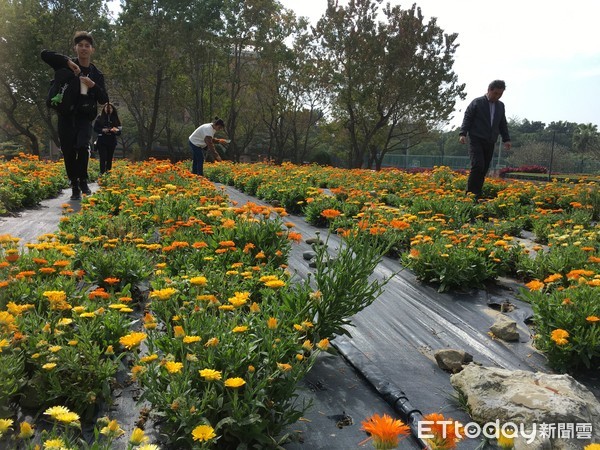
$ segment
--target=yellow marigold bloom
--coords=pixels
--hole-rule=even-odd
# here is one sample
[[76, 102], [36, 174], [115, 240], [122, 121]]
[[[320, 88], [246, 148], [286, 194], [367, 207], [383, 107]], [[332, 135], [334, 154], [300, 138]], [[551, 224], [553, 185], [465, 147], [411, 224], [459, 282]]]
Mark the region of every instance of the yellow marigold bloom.
[[317, 346], [320, 350], [325, 351], [329, 348], [329, 343], [330, 345], [329, 339], [325, 338], [325, 339], [320, 340]]
[[160, 448], [158, 445], [154, 444], [144, 444], [140, 446], [135, 450], [160, 450]]
[[10, 429], [12, 429], [12, 426], [14, 422], [12, 419], [0, 419], [0, 437]]
[[528, 283], [525, 284], [525, 286], [529, 288], [531, 291], [535, 291], [543, 289], [545, 285], [543, 284], [545, 283], [538, 281], [540, 280], [533, 280]]
[[159, 300], [167, 300], [169, 299], [178, 292], [176, 289], [172, 288], [166, 288], [162, 289], [156, 290], [150, 293], [150, 298], [155, 298]]
[[201, 337], [199, 336], [187, 335], [183, 338], [183, 342], [187, 344], [189, 344], [199, 342], [201, 341]]
[[168, 361], [165, 363], [165, 367], [170, 374], [172, 374], [179, 373], [183, 368], [183, 363], [179, 362]]
[[211, 381], [220, 380], [222, 376], [222, 372], [211, 369], [201, 369], [203, 370], [199, 370], [199, 374], [207, 381]]
[[72, 319], [68, 318], [61, 318], [57, 323], [57, 327], [65, 326], [70, 325], [73, 321]]
[[591, 323], [595, 323], [599, 321], [600, 321], [600, 318], [596, 316], [588, 316], [585, 320]]
[[203, 345], [206, 347], [216, 347], [219, 343], [219, 339], [215, 337], [211, 338]]
[[124, 336], [119, 339], [120, 344], [128, 349], [132, 349], [133, 347], [137, 347], [147, 336], [144, 332], [133, 332]]
[[228, 311], [234, 311], [235, 309], [236, 308], [232, 305], [222, 305], [218, 307], [219, 310]]
[[235, 292], [234, 296], [229, 298], [228, 301], [230, 303], [236, 308], [242, 306], [247, 303], [248, 299], [249, 301], [250, 293], [248, 292]]
[[285, 363], [277, 363], [277, 365], [278, 369], [284, 372], [287, 372], [291, 370], [292, 369], [292, 365]]
[[43, 294], [44, 297], [48, 298], [48, 300], [52, 302], [56, 302], [65, 301], [67, 297], [66, 298], [66, 293], [63, 291], [45, 291]]
[[272, 317], [270, 317], [267, 322], [267, 326], [268, 328], [273, 330], [277, 328], [278, 324], [278, 320], [276, 318]]
[[44, 441], [43, 446], [44, 450], [66, 450], [65, 443], [62, 439], [58, 438], [54, 439], [51, 439]]
[[100, 430], [100, 433], [110, 437], [115, 438], [119, 437], [125, 433], [125, 432], [119, 425], [117, 421], [118, 420], [111, 420], [108, 424]]
[[600, 450], [600, 443], [593, 443], [584, 447], [584, 450]]
[[153, 354], [145, 356], [141, 358], [140, 357], [140, 362], [145, 363], [151, 362], [158, 359], [158, 355], [156, 354]]
[[246, 325], [242, 326], [236, 326], [232, 331], [232, 332], [237, 333], [242, 333], [247, 331], [248, 330], [248, 326], [244, 326]]
[[310, 351], [313, 349], [313, 345], [311, 341], [306, 339], [302, 345], [302, 346], [305, 350]]
[[224, 383], [226, 387], [233, 388], [237, 388], [242, 387], [246, 382], [241, 378], [238, 377], [234, 378], [230, 378], [226, 379]]
[[42, 367], [44, 370], [48, 370], [49, 371], [54, 369], [57, 365], [56, 363], [47, 363], [42, 366]]
[[408, 435], [411, 429], [401, 421], [394, 419], [386, 414], [382, 416], [375, 414], [362, 422], [362, 427], [361, 429], [370, 434], [370, 439], [372, 439], [375, 448], [384, 450], [396, 448], [400, 440], [401, 435]]
[[186, 334], [182, 326], [181, 326], [178, 325], [173, 328], [174, 336], [176, 338], [181, 338], [185, 336]]
[[[498, 446], [506, 450], [510, 450], [513, 448], [514, 444], [514, 437], [510, 437], [506, 434], [504, 433], [502, 429], [501, 428], [497, 441]], [[513, 436], [512, 432], [510, 436]], [[510, 430], [513, 431], [515, 430]]]
[[260, 311], [260, 307], [258, 303], [254, 302], [253, 302], [250, 307], [250, 312], [255, 313], [259, 312]]
[[50, 346], [48, 350], [52, 353], [56, 353], [62, 349], [62, 347], [58, 345], [54, 345], [56, 346]]
[[197, 286], [205, 286], [207, 283], [207, 278], [202, 276], [196, 276], [198, 277], [194, 277], [190, 278], [190, 284]]
[[0, 353], [2, 353], [2, 350], [10, 345], [9, 341], [7, 339], [4, 339], [0, 340]]
[[265, 283], [264, 283], [266, 287], [273, 288], [275, 289], [278, 288], [285, 286], [285, 282], [281, 280], [272, 280], [274, 281], [269, 281]]
[[32, 425], [25, 421], [20, 424], [20, 433], [18, 434], [18, 438], [21, 439], [27, 439], [31, 438], [34, 434], [34, 431]]
[[552, 331], [551, 336], [551, 340], [555, 342], [558, 346], [565, 345], [569, 342], [568, 341], [569, 333], [565, 330], [561, 329], [556, 329]]
[[145, 435], [144, 430], [141, 429], [136, 427], [132, 432], [131, 437], [130, 435], [129, 443], [135, 446], [140, 444], [145, 443], [150, 439]]
[[216, 437], [214, 430], [210, 425], [199, 425], [192, 431], [193, 441], [208, 442]]

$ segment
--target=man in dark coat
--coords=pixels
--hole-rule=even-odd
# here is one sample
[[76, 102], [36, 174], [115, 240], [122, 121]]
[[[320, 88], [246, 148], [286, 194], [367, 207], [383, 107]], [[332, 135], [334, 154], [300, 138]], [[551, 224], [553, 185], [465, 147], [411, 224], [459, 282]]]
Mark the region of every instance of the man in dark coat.
[[495, 144], [500, 134], [506, 150], [511, 149], [511, 143], [507, 123], [504, 104], [499, 101], [506, 87], [505, 82], [501, 80], [494, 80], [489, 84], [487, 94], [477, 98], [470, 103], [465, 112], [459, 135], [459, 142], [465, 145], [467, 134], [469, 138], [469, 155], [472, 162], [467, 184], [467, 192], [474, 193], [475, 199], [479, 199], [481, 195], [485, 177], [489, 169], [492, 160]]

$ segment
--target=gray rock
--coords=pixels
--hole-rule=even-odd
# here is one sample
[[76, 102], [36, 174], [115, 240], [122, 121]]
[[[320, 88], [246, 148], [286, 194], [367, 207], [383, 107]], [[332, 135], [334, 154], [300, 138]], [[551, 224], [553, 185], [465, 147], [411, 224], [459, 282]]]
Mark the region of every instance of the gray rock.
[[454, 373], [458, 373], [462, 370], [463, 366], [473, 361], [473, 356], [464, 351], [451, 349], [443, 349], [435, 351], [434, 356], [439, 367], [444, 370]]
[[[548, 448], [569, 450], [582, 449], [586, 444], [600, 441], [600, 404], [593, 394], [584, 386], [568, 375], [560, 375], [523, 371], [514, 371], [497, 368], [483, 367], [469, 363], [462, 371], [451, 376], [450, 382], [466, 396], [468, 407], [474, 421], [483, 424], [499, 420], [500, 425], [511, 422], [528, 430], [536, 430], [535, 440], [528, 442], [524, 436], [517, 436], [514, 441], [515, 449], [540, 450]], [[549, 436], [545, 436], [540, 432], [545, 425], [551, 426]], [[563, 426], [572, 432], [559, 434], [558, 428]], [[583, 432], [581, 427], [587, 427], [587, 434]]]
[[303, 259], [306, 260], [312, 260], [316, 255], [317, 254], [313, 251], [307, 251], [303, 252]]
[[492, 326], [491, 325], [490, 330], [494, 335], [494, 336], [505, 341], [519, 341], [519, 333], [517, 329], [517, 322], [504, 315], [500, 315], [496, 320]]

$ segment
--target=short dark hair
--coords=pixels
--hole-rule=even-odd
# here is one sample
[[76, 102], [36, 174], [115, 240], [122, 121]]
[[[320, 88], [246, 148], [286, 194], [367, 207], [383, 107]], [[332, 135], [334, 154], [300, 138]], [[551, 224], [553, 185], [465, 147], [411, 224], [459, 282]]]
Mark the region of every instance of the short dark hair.
[[73, 42], [75, 45], [84, 40], [86, 40], [91, 44], [89, 45], [94, 46], [94, 40], [92, 36], [89, 32], [85, 31], [77, 31], [74, 36], [73, 38]]
[[504, 81], [502, 80], [494, 80], [489, 84], [488, 89], [489, 90], [499, 89], [504, 90], [506, 89], [506, 85]]
[[221, 126], [223, 127], [225, 126], [224, 122], [221, 118], [217, 117], [216, 116], [213, 122], [213, 125], [217, 126]]

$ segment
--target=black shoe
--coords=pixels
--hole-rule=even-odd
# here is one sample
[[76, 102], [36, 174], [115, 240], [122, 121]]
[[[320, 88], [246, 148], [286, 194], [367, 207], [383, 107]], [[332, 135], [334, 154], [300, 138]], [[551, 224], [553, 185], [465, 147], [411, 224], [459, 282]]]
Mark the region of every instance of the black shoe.
[[81, 200], [81, 193], [78, 187], [72, 187], [72, 194], [70, 198], [70, 200]]
[[79, 187], [82, 193], [86, 195], [91, 195], [92, 193], [92, 192], [88, 185], [86, 180], [80, 180], [79, 183]]

